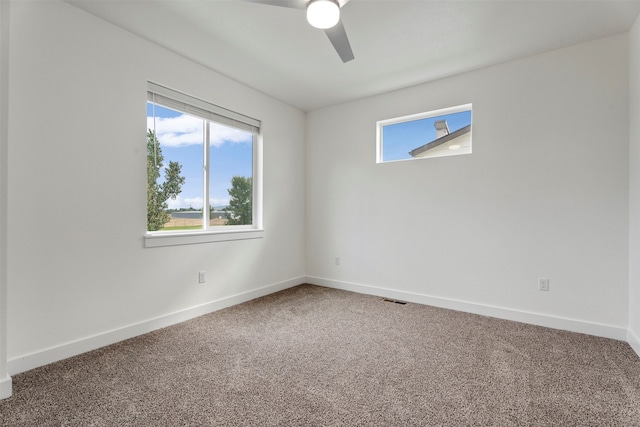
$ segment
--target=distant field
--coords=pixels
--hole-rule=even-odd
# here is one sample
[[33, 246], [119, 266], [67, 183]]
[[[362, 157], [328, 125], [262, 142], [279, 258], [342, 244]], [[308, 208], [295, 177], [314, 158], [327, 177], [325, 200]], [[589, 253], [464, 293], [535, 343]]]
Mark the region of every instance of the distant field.
[[[197, 229], [201, 228], [202, 220], [197, 218], [196, 219], [188, 218], [173, 218], [167, 223], [166, 223], [162, 230], [182, 230]], [[225, 225], [227, 220], [225, 219], [212, 219], [209, 224], [213, 226], [218, 226]]]

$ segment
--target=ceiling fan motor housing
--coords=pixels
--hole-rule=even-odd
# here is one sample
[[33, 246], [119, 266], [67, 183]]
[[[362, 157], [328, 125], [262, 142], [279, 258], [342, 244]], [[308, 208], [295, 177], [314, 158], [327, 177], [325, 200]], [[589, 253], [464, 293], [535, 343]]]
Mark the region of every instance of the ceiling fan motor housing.
[[307, 19], [310, 25], [316, 28], [323, 29], [333, 28], [340, 20], [340, 7], [336, 0], [311, 0], [307, 6]]

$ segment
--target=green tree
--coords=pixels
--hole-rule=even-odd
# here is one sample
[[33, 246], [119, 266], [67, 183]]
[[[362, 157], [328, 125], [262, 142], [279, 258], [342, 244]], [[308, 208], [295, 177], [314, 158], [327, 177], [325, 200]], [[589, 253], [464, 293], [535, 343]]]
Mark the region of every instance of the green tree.
[[245, 225], [252, 224], [252, 177], [233, 176], [231, 182], [231, 188], [227, 189], [230, 196], [229, 206], [223, 209], [223, 210], [227, 212], [227, 225]]
[[147, 231], [155, 231], [160, 229], [170, 220], [170, 216], [167, 212], [168, 206], [166, 202], [170, 198], [174, 200], [181, 191], [181, 188], [185, 181], [184, 177], [180, 175], [182, 166], [178, 162], [170, 161], [168, 168], [165, 169], [165, 179], [163, 183], [158, 183], [161, 174], [160, 171], [163, 166], [164, 159], [160, 145], [153, 131], [149, 129], [147, 135]]

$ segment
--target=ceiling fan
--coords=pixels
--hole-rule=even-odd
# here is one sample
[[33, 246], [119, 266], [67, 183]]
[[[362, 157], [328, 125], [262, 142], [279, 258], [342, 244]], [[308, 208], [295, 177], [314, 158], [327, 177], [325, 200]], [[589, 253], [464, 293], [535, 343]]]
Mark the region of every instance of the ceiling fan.
[[308, 23], [317, 28], [323, 29], [338, 54], [344, 63], [353, 60], [354, 56], [344, 27], [340, 18], [340, 9], [350, 0], [245, 0], [249, 2], [306, 10]]

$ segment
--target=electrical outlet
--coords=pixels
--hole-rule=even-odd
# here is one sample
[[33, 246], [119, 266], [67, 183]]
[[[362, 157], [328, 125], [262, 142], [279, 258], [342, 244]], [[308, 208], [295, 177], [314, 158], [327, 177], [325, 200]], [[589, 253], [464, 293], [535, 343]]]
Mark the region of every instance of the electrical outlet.
[[538, 281], [538, 290], [543, 291], [549, 291], [549, 279], [547, 278], [539, 278]]
[[200, 271], [198, 274], [198, 282], [201, 283], [205, 283], [206, 281], [206, 272], [204, 271]]
[[335, 257], [334, 264], [336, 265], [340, 265], [340, 257]]

